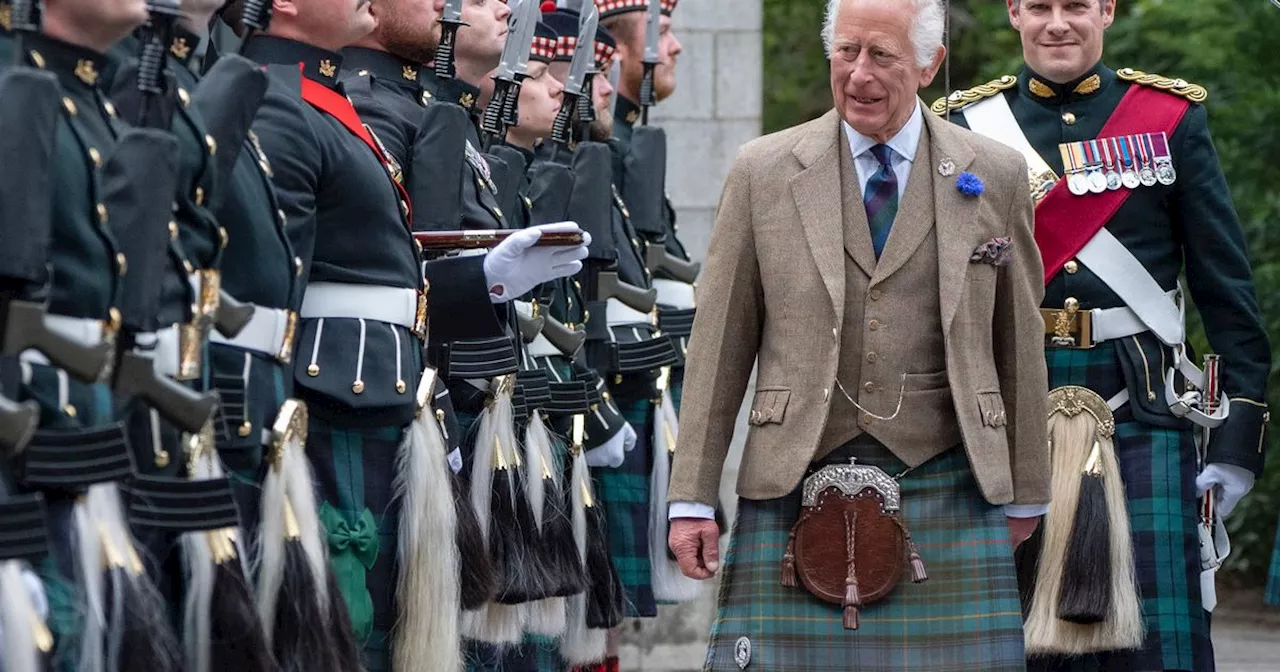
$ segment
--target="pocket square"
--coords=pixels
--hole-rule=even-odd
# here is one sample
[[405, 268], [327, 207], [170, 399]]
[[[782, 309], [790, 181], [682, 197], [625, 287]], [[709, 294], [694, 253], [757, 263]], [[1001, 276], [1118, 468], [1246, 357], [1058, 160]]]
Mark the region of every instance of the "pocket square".
[[970, 257], [970, 262], [975, 264], [982, 263], [989, 264], [996, 267], [1008, 266], [1012, 260], [1011, 255], [1013, 244], [1009, 237], [997, 237], [977, 247]]

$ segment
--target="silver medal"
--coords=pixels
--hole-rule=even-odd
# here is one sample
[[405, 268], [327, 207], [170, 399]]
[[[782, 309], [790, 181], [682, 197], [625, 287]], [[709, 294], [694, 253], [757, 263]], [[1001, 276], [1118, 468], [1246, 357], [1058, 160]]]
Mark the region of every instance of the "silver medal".
[[1176, 172], [1170, 160], [1166, 158], [1156, 162], [1156, 177], [1160, 184], [1171, 186], [1176, 182]]
[[1083, 195], [1089, 192], [1089, 183], [1087, 178], [1081, 173], [1076, 172], [1069, 175], [1067, 181], [1069, 191], [1073, 194], [1078, 196]]
[[1138, 173], [1131, 169], [1126, 169], [1121, 175], [1121, 182], [1123, 186], [1129, 189], [1135, 189], [1142, 185]]
[[1088, 173], [1088, 190], [1093, 193], [1104, 193], [1107, 189], [1107, 179], [1100, 170], [1093, 170]]
[[1122, 186], [1122, 179], [1120, 174], [1113, 170], [1109, 170], [1105, 174], [1107, 189], [1112, 191], [1119, 190]]
[[1140, 170], [1139, 177], [1143, 186], [1148, 187], [1155, 186], [1159, 182], [1155, 172], [1152, 168], [1145, 166]]

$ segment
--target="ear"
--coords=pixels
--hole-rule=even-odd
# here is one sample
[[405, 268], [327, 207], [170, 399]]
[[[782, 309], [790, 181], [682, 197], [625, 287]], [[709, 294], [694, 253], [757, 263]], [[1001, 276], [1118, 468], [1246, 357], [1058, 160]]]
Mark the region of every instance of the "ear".
[[283, 15], [295, 17], [299, 14], [299, 8], [294, 0], [272, 0], [273, 10], [273, 16]]
[[1104, 17], [1104, 28], [1110, 28], [1114, 21], [1117, 3], [1117, 0], [1103, 0], [1102, 9]]
[[1007, 10], [1010, 23], [1014, 29], [1020, 31], [1021, 29], [1021, 23], [1019, 10], [1020, 0], [1006, 0]]
[[923, 88], [929, 86], [945, 61], [947, 53], [945, 46], [939, 46], [934, 58], [930, 64], [923, 69], [921, 76], [920, 87]]

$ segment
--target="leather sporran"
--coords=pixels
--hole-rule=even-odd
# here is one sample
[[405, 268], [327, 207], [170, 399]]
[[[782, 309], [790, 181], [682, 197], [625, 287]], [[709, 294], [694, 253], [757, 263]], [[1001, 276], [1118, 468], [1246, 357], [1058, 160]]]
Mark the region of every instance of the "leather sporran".
[[801, 513], [791, 530], [782, 563], [782, 585], [796, 588], [798, 580], [814, 596], [826, 602], [843, 606], [843, 627], [855, 631], [858, 627], [858, 609], [886, 597], [900, 581], [905, 561], [912, 569], [912, 581], [918, 583], [928, 580], [925, 568], [908, 531], [900, 516], [900, 490], [896, 480], [877, 467], [858, 464], [851, 458], [850, 463], [825, 466], [806, 478], [803, 484]]

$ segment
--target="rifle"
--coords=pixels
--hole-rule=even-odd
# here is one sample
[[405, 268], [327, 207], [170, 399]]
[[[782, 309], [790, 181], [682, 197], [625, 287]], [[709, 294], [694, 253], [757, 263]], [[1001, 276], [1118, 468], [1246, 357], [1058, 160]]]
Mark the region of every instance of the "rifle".
[[240, 45], [239, 50], [242, 56], [246, 44], [255, 33], [267, 31], [273, 12], [273, 0], [245, 0], [241, 12], [241, 22], [244, 27], [245, 33]]
[[551, 344], [568, 358], [573, 359], [585, 344], [586, 334], [583, 329], [573, 329], [549, 316], [544, 316], [545, 319], [541, 333]]
[[0, 396], [0, 450], [0, 460], [5, 455], [21, 452], [27, 445], [37, 429], [39, 421], [39, 408], [37, 403], [33, 401], [18, 403]]
[[[458, 29], [462, 26], [469, 25], [461, 21], [462, 5], [462, 0], [445, 0], [440, 23], [442, 27], [441, 39], [435, 54], [434, 65], [434, 71], [437, 77], [446, 81], [455, 79], [457, 75], [455, 58], [456, 40]], [[269, 0], [257, 0], [266, 4], [270, 4]]]
[[557, 158], [560, 151], [569, 149], [573, 145], [572, 119], [576, 112], [581, 119], [585, 113], [588, 134], [582, 137], [589, 137], [589, 123], [594, 117], [594, 108], [589, 89], [589, 74], [594, 64], [594, 48], [600, 13], [593, 2], [585, 6], [580, 18], [578, 36], [568, 75], [564, 85], [563, 99], [560, 110], [554, 123], [551, 138], [554, 143], [553, 160]]
[[[516, 232], [516, 230], [456, 230], [444, 231], [413, 232], [413, 237], [421, 245], [424, 252], [443, 252], [461, 250], [492, 249]], [[580, 246], [585, 242], [581, 231], [571, 233], [544, 233], [534, 245], [536, 247], [573, 247]]]
[[672, 279], [688, 284], [692, 284], [696, 281], [701, 269], [701, 264], [693, 261], [687, 261], [670, 253], [662, 244], [652, 243], [647, 246], [645, 260], [646, 268], [656, 276], [660, 273], [664, 273]]
[[508, 35], [499, 65], [493, 78], [495, 83], [494, 93], [482, 119], [481, 126], [486, 135], [486, 147], [505, 138], [507, 128], [518, 124], [518, 101], [522, 82], [527, 73], [528, 62], [539, 13], [538, 3], [534, 0], [525, 0], [511, 12]]

